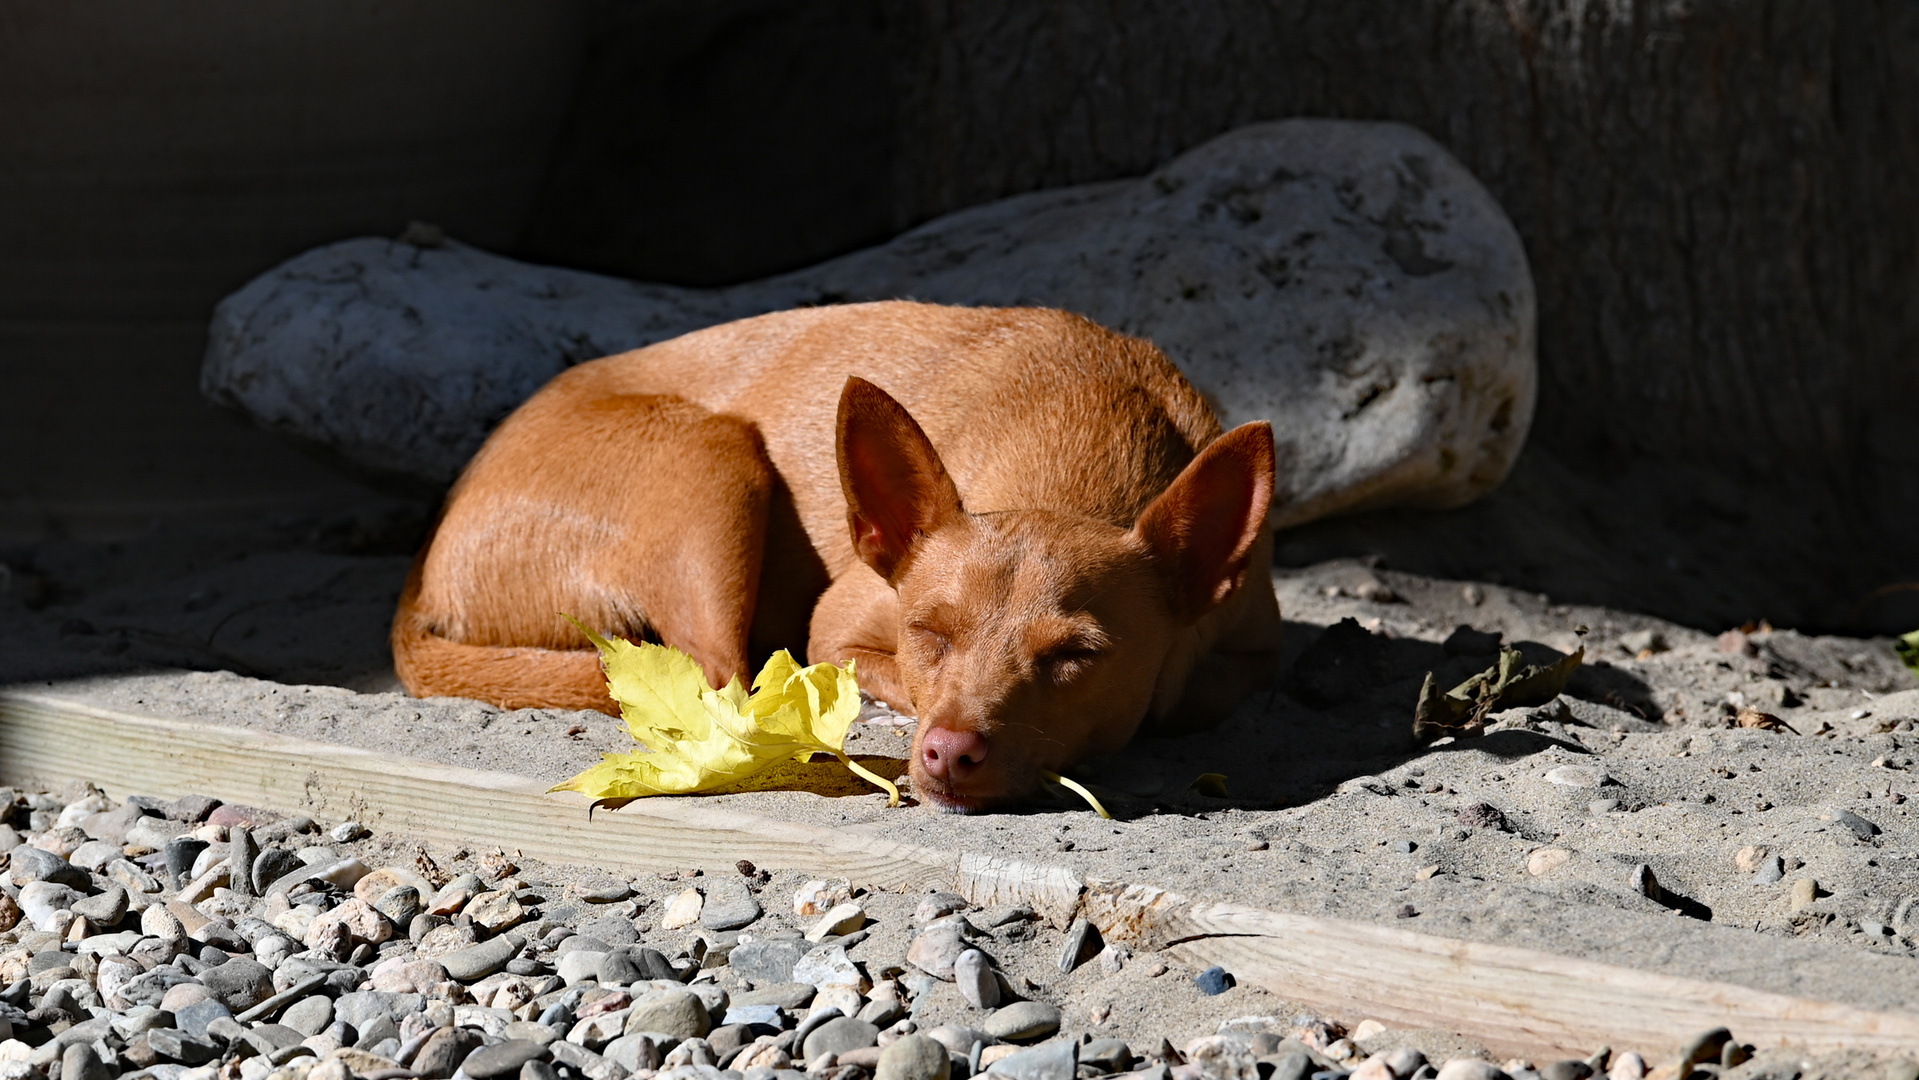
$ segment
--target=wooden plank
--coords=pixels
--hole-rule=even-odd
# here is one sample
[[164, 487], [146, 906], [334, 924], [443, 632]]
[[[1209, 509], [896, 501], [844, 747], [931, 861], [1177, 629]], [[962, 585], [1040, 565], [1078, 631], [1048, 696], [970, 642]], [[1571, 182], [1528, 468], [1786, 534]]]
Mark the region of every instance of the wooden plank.
[[829, 828], [778, 821], [689, 800], [652, 799], [588, 816], [586, 800], [574, 794], [546, 794], [540, 782], [520, 776], [429, 763], [270, 733], [131, 714], [34, 692], [0, 693], [0, 780], [14, 784], [89, 779], [104, 785], [112, 796], [210, 794], [229, 801], [308, 812], [336, 820], [354, 818], [373, 827], [452, 847], [484, 841], [538, 859], [632, 872], [687, 868], [730, 873], [741, 858], [770, 869], [804, 869], [890, 890], [951, 885], [957, 877], [957, 855], [897, 842], [858, 827]]
[[426, 763], [262, 732], [131, 714], [35, 691], [0, 692], [0, 782], [23, 784], [107, 779], [114, 795], [206, 793], [229, 800], [349, 818], [442, 845], [472, 844], [478, 836], [530, 857], [629, 872], [688, 867], [724, 872], [741, 858], [769, 868], [807, 870], [885, 889], [952, 888], [979, 904], [1028, 903], [1057, 925], [1083, 914], [1108, 936], [1198, 967], [1224, 965], [1238, 977], [1339, 1016], [1456, 1031], [1501, 1052], [1534, 1055], [1586, 1053], [1601, 1043], [1664, 1054], [1698, 1031], [1726, 1023], [1746, 1042], [1815, 1050], [1919, 1046], [1919, 1015], [1886, 1013], [1566, 957], [1531, 949], [1442, 938], [1387, 926], [1283, 913], [1227, 903], [1200, 902], [1148, 885], [1083, 880], [1074, 870], [993, 852], [949, 851], [891, 841], [871, 826], [819, 827], [717, 808], [705, 800], [642, 799], [616, 812], [588, 815], [578, 796], [545, 794], [538, 782], [518, 776]]
[[1082, 910], [1095, 923], [1198, 968], [1219, 963], [1240, 978], [1345, 1017], [1372, 1017], [1392, 1026], [1461, 1031], [1504, 1053], [1583, 1056], [1600, 1044], [1671, 1054], [1692, 1035], [1724, 1024], [1747, 1044], [1825, 1051], [1849, 1049], [1901, 1050], [1919, 1046], [1919, 1015], [1887, 1013], [1501, 945], [1444, 938], [1381, 925], [1286, 913], [1227, 903], [1194, 902], [1172, 892], [1146, 886], [1090, 881]]

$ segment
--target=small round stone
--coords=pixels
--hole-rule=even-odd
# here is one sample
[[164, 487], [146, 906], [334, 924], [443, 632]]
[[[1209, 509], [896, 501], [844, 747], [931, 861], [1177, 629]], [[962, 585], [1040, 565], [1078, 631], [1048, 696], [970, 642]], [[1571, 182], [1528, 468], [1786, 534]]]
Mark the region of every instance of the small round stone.
[[625, 1020], [624, 1034], [665, 1034], [675, 1041], [704, 1037], [710, 1030], [710, 1014], [705, 1004], [693, 993], [683, 990], [669, 990], [645, 996], [634, 1002]]
[[1234, 985], [1233, 977], [1223, 967], [1213, 966], [1199, 973], [1195, 978], [1195, 983], [1202, 992], [1209, 996], [1215, 996], [1223, 993]]
[[821, 1024], [807, 1035], [803, 1044], [805, 1057], [810, 1062], [826, 1054], [838, 1055], [876, 1045], [879, 1033], [875, 1025], [849, 1017], [840, 1016]]
[[925, 1035], [910, 1034], [895, 1040], [882, 1051], [875, 1072], [875, 1080], [949, 1080], [951, 1069], [951, 1054], [944, 1045]]
[[527, 1062], [545, 1059], [550, 1056], [546, 1047], [537, 1041], [511, 1039], [484, 1047], [470, 1053], [460, 1066], [462, 1072], [474, 1080], [495, 1080], [502, 1077], [516, 1076]]
[[987, 957], [980, 949], [969, 949], [959, 955], [953, 965], [954, 981], [961, 995], [975, 1008], [990, 1009], [998, 1007], [1000, 995], [999, 983]]
[[743, 882], [735, 880], [721, 880], [708, 889], [699, 918], [700, 925], [710, 930], [723, 931], [740, 929], [759, 919], [763, 912], [760, 904]]
[[1057, 1007], [1043, 1002], [1025, 1001], [1010, 1004], [990, 1014], [981, 1025], [984, 1032], [995, 1039], [1010, 1041], [1025, 1041], [1051, 1036], [1059, 1030], [1062, 1014]]

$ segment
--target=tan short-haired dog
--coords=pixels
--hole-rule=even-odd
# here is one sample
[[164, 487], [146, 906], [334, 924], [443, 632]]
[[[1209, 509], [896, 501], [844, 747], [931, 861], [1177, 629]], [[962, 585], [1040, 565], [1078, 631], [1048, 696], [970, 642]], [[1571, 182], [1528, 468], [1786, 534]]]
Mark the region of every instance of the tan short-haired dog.
[[406, 586], [391, 634], [397, 671], [413, 694], [470, 696], [504, 706], [614, 709], [593, 650], [559, 611], [611, 635], [668, 642], [696, 657], [715, 686], [751, 675], [770, 650], [802, 647], [810, 662], [857, 660], [862, 687], [920, 717], [910, 764], [914, 792], [945, 809], [980, 809], [1030, 793], [1041, 773], [1123, 745], [1143, 726], [1183, 731], [1208, 726], [1272, 674], [1281, 621], [1267, 568], [1275, 451], [1269, 425], [1249, 424], [1222, 435], [1212, 411], [1158, 349], [1064, 312], [1039, 309], [972, 309], [889, 302], [786, 311], [720, 326], [565, 371], [506, 419], [459, 478]]

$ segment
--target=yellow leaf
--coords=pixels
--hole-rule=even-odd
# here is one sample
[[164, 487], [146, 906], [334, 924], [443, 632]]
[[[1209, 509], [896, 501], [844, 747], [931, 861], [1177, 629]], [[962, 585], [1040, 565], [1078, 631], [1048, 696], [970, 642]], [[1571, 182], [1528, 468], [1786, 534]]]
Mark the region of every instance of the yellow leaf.
[[861, 708], [854, 670], [823, 663], [801, 668], [785, 650], [774, 653], [756, 679], [750, 696], [735, 678], [722, 690], [711, 689], [699, 664], [677, 648], [605, 638], [568, 616], [600, 652], [611, 695], [619, 702], [627, 731], [645, 748], [639, 752], [605, 755], [603, 761], [550, 790], [575, 790], [596, 799], [621, 799], [660, 794], [683, 794], [737, 788], [741, 782], [786, 761], [807, 762], [816, 752], [832, 755], [857, 774], [890, 792], [890, 805], [899, 805], [898, 787], [853, 760], [844, 750], [847, 733]]

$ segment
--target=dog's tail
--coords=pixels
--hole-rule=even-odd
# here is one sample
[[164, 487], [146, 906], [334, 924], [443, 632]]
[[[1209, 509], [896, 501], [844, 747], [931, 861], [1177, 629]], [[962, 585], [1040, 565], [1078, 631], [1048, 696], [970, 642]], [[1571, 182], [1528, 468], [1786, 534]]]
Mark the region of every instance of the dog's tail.
[[446, 696], [472, 698], [508, 708], [591, 709], [618, 715], [619, 707], [609, 694], [597, 650], [477, 645], [454, 641], [440, 635], [419, 605], [426, 547], [416, 556], [402, 593], [389, 636], [396, 672], [409, 693], [417, 697]]

